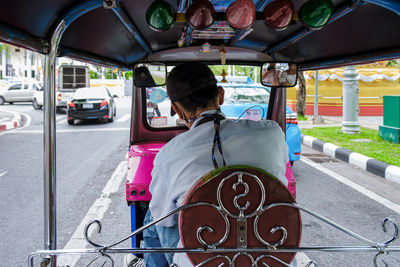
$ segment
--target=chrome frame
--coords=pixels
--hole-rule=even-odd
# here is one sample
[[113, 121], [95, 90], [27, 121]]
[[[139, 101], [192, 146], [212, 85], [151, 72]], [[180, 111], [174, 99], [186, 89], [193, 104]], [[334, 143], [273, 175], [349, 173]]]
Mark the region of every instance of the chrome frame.
[[[398, 238], [398, 226], [390, 219], [385, 219], [382, 223], [382, 228], [385, 233], [389, 222], [394, 226], [394, 233], [390, 240], [382, 243], [371, 241], [349, 230], [320, 215], [297, 204], [277, 203], [261, 208], [264, 211], [274, 206], [284, 205], [297, 208], [313, 216], [360, 241], [367, 244], [367, 246], [316, 247], [278, 248], [280, 244], [267, 245], [267, 248], [246, 248], [245, 253], [242, 247], [234, 249], [212, 248], [206, 250], [202, 248], [196, 249], [173, 249], [169, 248], [157, 249], [117, 248], [112, 247], [123, 242], [161, 220], [177, 213], [181, 210], [201, 205], [210, 205], [206, 203], [199, 203], [183, 206], [174, 210], [151, 223], [138, 229], [119, 241], [108, 246], [97, 244], [90, 240], [87, 232], [90, 226], [94, 224], [98, 225], [101, 231], [101, 222], [93, 221], [86, 226], [85, 237], [94, 248], [90, 249], [82, 249], [58, 250], [56, 246], [57, 231], [56, 226], [56, 153], [55, 94], [55, 77], [56, 59], [60, 41], [63, 34], [69, 25], [80, 16], [103, 5], [103, 0], [89, 0], [79, 4], [70, 10], [56, 25], [49, 44], [42, 40], [32, 42], [32, 47], [39, 47], [43, 44], [42, 51], [46, 53], [45, 68], [44, 113], [44, 239], [44, 249], [29, 254], [29, 266], [33, 266], [33, 259], [38, 256], [42, 258], [43, 267], [49, 264], [55, 267], [56, 256], [62, 254], [100, 254], [87, 265], [89, 266], [103, 256], [113, 264], [113, 260], [108, 254], [119, 253], [146, 253], [165, 252], [186, 253], [201, 252], [205, 253], [234, 252], [245, 255], [251, 252], [302, 252], [306, 251], [339, 252], [351, 251], [364, 252], [377, 252], [374, 258], [375, 267], [379, 258], [392, 252], [400, 252], [400, 246], [390, 246], [390, 243]], [[145, 50], [150, 49], [130, 22], [129, 17], [122, 16], [126, 13], [119, 7], [114, 12], [119, 16], [122, 22], [135, 37]], [[360, 5], [364, 2], [379, 5], [400, 15], [400, 1], [374, 0], [364, 0], [354, 2]], [[308, 33], [303, 32], [299, 35], [293, 36], [265, 52], [273, 53], [283, 48], [288, 44], [298, 40]], [[332, 17], [332, 21], [352, 10], [354, 5], [344, 10], [341, 10]], [[336, 65], [337, 61], [327, 61], [318, 66], [325, 67]], [[12, 32], [22, 36], [32, 38], [32, 36], [26, 36], [22, 33], [7, 28], [5, 32]], [[357, 58], [349, 58], [339, 63], [351, 63], [357, 62]], [[206, 227], [198, 230], [198, 237], [201, 237], [201, 231], [209, 229]], [[190, 34], [186, 35], [186, 45], [190, 39]], [[283, 232], [285, 238], [285, 229], [273, 228]], [[258, 258], [252, 262], [256, 265], [259, 260]], [[218, 246], [220, 242], [209, 246]], [[397, 50], [394, 54], [398, 55]]]
[[[264, 258], [270, 258], [286, 266], [291, 266], [269, 253], [308, 252], [314, 251], [325, 252], [374, 252], [376, 253], [373, 259], [374, 266], [378, 266], [378, 260], [381, 260], [386, 267], [388, 265], [382, 257], [387, 256], [400, 262], [400, 260], [393, 257], [390, 253], [400, 252], [400, 246], [391, 246], [390, 244], [397, 239], [399, 230], [397, 225], [392, 219], [385, 219], [382, 223], [382, 230], [386, 233], [390, 224], [393, 228], [393, 233], [388, 240], [381, 242], [375, 242], [353, 232], [327, 218], [296, 203], [274, 203], [264, 206], [266, 195], [266, 191], [259, 177], [253, 174], [240, 170], [238, 170], [222, 179], [217, 189], [217, 201], [218, 205], [205, 202], [191, 203], [177, 208], [146, 225], [145, 225], [119, 240], [113, 243], [104, 245], [97, 243], [90, 238], [89, 234], [91, 227], [97, 227], [99, 235], [102, 229], [102, 225], [100, 221], [96, 220], [92, 221], [86, 225], [84, 233], [85, 240], [93, 247], [88, 249], [47, 249], [34, 252], [29, 255], [29, 266], [34, 267], [34, 258], [39, 257], [46, 257], [55, 258], [55, 256], [65, 254], [93, 254], [97, 255], [85, 266], [90, 266], [104, 259], [104, 264], [108, 263], [114, 267], [114, 261], [111, 255], [116, 254], [147, 253], [213, 253], [220, 254], [207, 259], [196, 266], [202, 266], [216, 259], [224, 258], [229, 266], [235, 266], [235, 261], [240, 255], [244, 255], [248, 257], [254, 267]], [[224, 236], [217, 243], [208, 243], [200, 234], [205, 230], [213, 232], [212, 228], [206, 225], [202, 226], [197, 229], [197, 239], [200, 245], [198, 248], [191, 249], [179, 248], [113, 248], [116, 246], [163, 220], [184, 210], [198, 207], [207, 206], [214, 208], [224, 220], [226, 229]], [[258, 229], [258, 220], [261, 215], [268, 210], [279, 206], [283, 206], [295, 208], [319, 220], [357, 240], [364, 244], [363, 246], [327, 246], [295, 247], [283, 247], [288, 235], [286, 229], [281, 226], [276, 226], [269, 231], [273, 233], [277, 231], [282, 231], [282, 237], [278, 242], [271, 244], [261, 238]], [[238, 242], [236, 248], [225, 248], [223, 245], [230, 233], [230, 225], [228, 217], [238, 220], [238, 227], [243, 220], [246, 224], [248, 219], [255, 217], [253, 226], [256, 237], [266, 247], [247, 247], [247, 243], [240, 243], [241, 234], [238, 234]], [[251, 192], [248, 185], [243, 179], [243, 175], [256, 181], [259, 187], [259, 194], [261, 191], [261, 198], [260, 203], [256, 203], [257, 208], [253, 211], [246, 214], [247, 209], [251, 204], [248, 200], [244, 206], [240, 206], [237, 201]], [[227, 210], [223, 204], [221, 195], [222, 189], [226, 181], [233, 178], [237, 178], [231, 189], [235, 191], [240, 184], [245, 190], [241, 193], [237, 193], [233, 199], [234, 206], [237, 210], [237, 214]], [[255, 259], [250, 253], [256, 252], [265, 254]], [[231, 258], [221, 253], [235, 253]], [[316, 265], [312, 260], [307, 266]], [[245, 235], [245, 240], [247, 240], [247, 231], [241, 235]]]

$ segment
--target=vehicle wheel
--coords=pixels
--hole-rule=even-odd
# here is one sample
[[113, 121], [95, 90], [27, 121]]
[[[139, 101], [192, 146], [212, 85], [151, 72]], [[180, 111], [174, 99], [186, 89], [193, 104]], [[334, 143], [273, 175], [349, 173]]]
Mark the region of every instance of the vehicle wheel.
[[36, 110], [38, 110], [42, 108], [42, 106], [38, 104], [37, 99], [35, 98], [32, 103], [33, 108]]
[[108, 119], [108, 122], [113, 122], [114, 121], [114, 117], [115, 116], [111, 115], [111, 118]]
[[0, 97], [0, 105], [3, 105], [5, 102], [3, 97]]
[[12, 102], [7, 102], [11, 105], [14, 103]]
[[74, 120], [68, 120], [68, 124], [70, 125], [74, 125]]

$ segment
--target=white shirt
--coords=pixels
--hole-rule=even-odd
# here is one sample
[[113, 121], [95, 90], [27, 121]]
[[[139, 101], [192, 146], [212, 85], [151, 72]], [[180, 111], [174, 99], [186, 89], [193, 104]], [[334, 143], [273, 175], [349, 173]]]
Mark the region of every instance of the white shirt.
[[[201, 119], [197, 119], [188, 131], [177, 136], [167, 143], [158, 153], [155, 158], [151, 184], [149, 189], [152, 195], [152, 199], [149, 206], [153, 218], [158, 218], [181, 205], [186, 193], [197, 180], [214, 168], [211, 156], [212, 143], [215, 133], [213, 121], [198, 125]], [[270, 173], [279, 179], [283, 184], [287, 185], [287, 180], [285, 176], [286, 166], [288, 160], [288, 150], [283, 132], [276, 122], [267, 120], [260, 121], [242, 120], [236, 121], [224, 118], [221, 122], [220, 133], [223, 153], [227, 165], [247, 165], [260, 168]], [[171, 227], [179, 221], [177, 214], [158, 223], [158, 225]], [[222, 167], [222, 159], [216, 147], [215, 153], [219, 166]], [[215, 110], [202, 113], [215, 113]]]

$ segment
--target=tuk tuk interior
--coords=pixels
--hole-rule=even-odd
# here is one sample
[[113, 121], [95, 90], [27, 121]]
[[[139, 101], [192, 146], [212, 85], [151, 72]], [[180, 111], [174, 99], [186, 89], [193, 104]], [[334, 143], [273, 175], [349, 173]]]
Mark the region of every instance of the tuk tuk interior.
[[[35, 51], [46, 56], [44, 111], [45, 115], [44, 138], [45, 237], [43, 249], [32, 253], [28, 262], [32, 266], [36, 257], [41, 257], [44, 265], [56, 266], [56, 256], [65, 253], [95, 253], [111, 262], [111, 253], [153, 253], [158, 250], [135, 248], [118, 249], [113, 247], [143, 231], [143, 227], [137, 229], [126, 237], [111, 245], [99, 245], [89, 239], [88, 229], [99, 222], [92, 222], [86, 228], [86, 238], [93, 247], [89, 249], [59, 250], [56, 245], [56, 223], [55, 106], [55, 66], [57, 57], [64, 56], [95, 64], [127, 70], [133, 70], [136, 64], [143, 63], [148, 64], [156, 62], [168, 65], [175, 65], [185, 61], [200, 61], [207, 64], [234, 64], [260, 66], [267, 62], [283, 62], [296, 64], [298, 71], [335, 67], [396, 58], [400, 57], [400, 31], [392, 30], [400, 27], [400, 1], [366, 0], [335, 0], [329, 1], [302, 0], [280, 1], [259, 0], [249, 1], [240, 0], [234, 1], [213, 0], [209, 1], [196, 1], [86, 0], [38, 1], [17, 0], [6, 3], [0, 10], [0, 41]], [[390, 245], [397, 237], [398, 227], [393, 221], [385, 219], [382, 226], [385, 233], [390, 222], [395, 230], [392, 239], [382, 243], [370, 241], [319, 215], [293, 202], [286, 205], [308, 213], [363, 242], [366, 246], [320, 247], [305, 247], [266, 246], [260, 249], [237, 247], [231, 250], [212, 247], [193, 249], [168, 249], [174, 252], [206, 252], [211, 249], [215, 252], [249, 253], [253, 251], [276, 254], [303, 251], [375, 251], [374, 265], [384, 255], [400, 251], [400, 247]], [[130, 145], [166, 142], [183, 131], [184, 127], [159, 128], [149, 127], [146, 114], [146, 86], [133, 89]], [[285, 130], [285, 87], [272, 87], [268, 109], [267, 118], [278, 122]], [[189, 15], [196, 11], [196, 5], [199, 10], [208, 10], [211, 23], [204, 25]], [[157, 8], [162, 8], [170, 15], [158, 25], [150, 19]], [[241, 12], [243, 20], [235, 20], [232, 11]], [[281, 20], [273, 19], [281, 11]], [[206, 9], [210, 2], [215, 10]]]

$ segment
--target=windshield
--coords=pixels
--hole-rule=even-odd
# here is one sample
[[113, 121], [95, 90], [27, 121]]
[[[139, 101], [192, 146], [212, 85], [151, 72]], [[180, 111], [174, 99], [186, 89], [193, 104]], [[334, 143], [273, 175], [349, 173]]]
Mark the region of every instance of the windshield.
[[227, 85], [222, 85], [225, 90], [225, 98], [224, 103], [221, 107], [222, 112], [229, 118], [236, 119], [247, 119], [256, 120], [265, 119], [267, 111], [267, 106], [269, 99], [270, 94], [268, 88], [261, 85], [253, 84], [225, 84]]
[[107, 98], [107, 92], [105, 88], [81, 88], [76, 91], [73, 97], [75, 99], [102, 99]]
[[251, 85], [241, 85], [219, 84], [224, 88], [225, 92], [225, 99], [224, 103], [227, 104], [264, 104], [268, 103], [269, 99], [269, 92], [266, 87], [255, 87]]
[[[267, 106], [269, 99], [269, 88], [265, 87], [260, 84], [259, 78], [260, 66], [218, 65], [209, 66], [216, 77], [219, 86], [223, 87], [225, 91], [224, 103], [221, 107], [222, 112], [229, 118], [238, 119], [247, 119], [258, 120], [266, 117], [267, 110]], [[173, 127], [185, 125], [184, 122], [179, 119], [178, 115], [171, 116], [171, 102], [167, 95], [165, 86], [153, 87], [146, 88], [146, 113], [148, 125], [155, 128], [162, 127]], [[172, 68], [168, 68], [169, 72]]]

